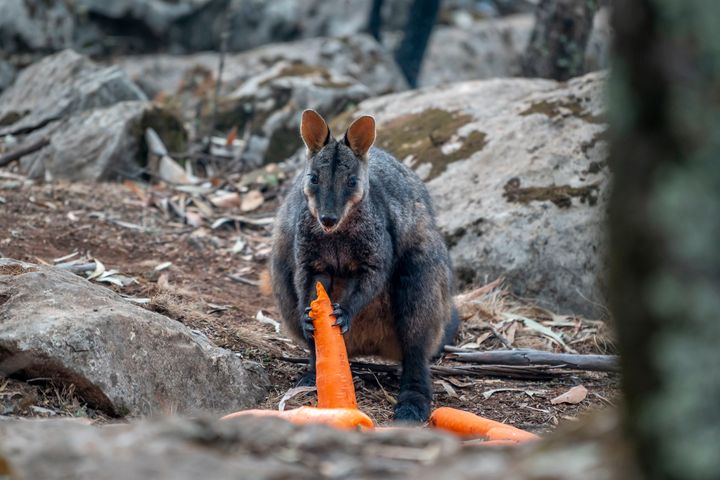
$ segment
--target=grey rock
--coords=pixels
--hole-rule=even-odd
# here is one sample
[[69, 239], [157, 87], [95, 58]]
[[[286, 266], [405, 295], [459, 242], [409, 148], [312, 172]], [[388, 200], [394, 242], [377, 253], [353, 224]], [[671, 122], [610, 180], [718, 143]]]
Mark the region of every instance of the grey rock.
[[95, 285], [71, 273], [54, 268], [29, 264], [0, 258], [0, 374], [28, 378], [49, 378], [60, 384], [74, 384], [77, 392], [89, 405], [112, 415], [142, 415], [164, 413], [228, 412], [256, 405], [266, 394], [267, 378], [256, 366], [248, 366], [232, 352], [216, 347], [204, 336], [195, 334], [180, 323], [127, 302], [109, 289]]
[[48, 2], [43, 0], [3, 0], [0, 4], [0, 44], [4, 53], [11, 53], [28, 50], [42, 52], [51, 52], [71, 47], [76, 26], [75, 18], [67, 3], [63, 1]]
[[[518, 14], [511, 16], [470, 21], [465, 25], [439, 26], [434, 31], [421, 69], [420, 82], [421, 86], [437, 85], [467, 80], [518, 76], [520, 72], [520, 62], [530, 37], [535, 19], [532, 14]], [[598, 11], [594, 19], [593, 28], [586, 51], [585, 67], [588, 72], [608, 67], [608, 52], [611, 34], [608, 19], [608, 12], [605, 8]]]
[[26, 133], [36, 129], [74, 113], [108, 106], [124, 100], [147, 100], [145, 94], [131, 82], [125, 73], [118, 67], [102, 67], [69, 49], [45, 58], [20, 72], [14, 84], [0, 95], [0, 135]]
[[17, 73], [15, 66], [11, 63], [0, 59], [0, 94], [13, 83], [14, 80]]
[[167, 139], [185, 136], [181, 122], [170, 114], [145, 101], [125, 101], [106, 107], [79, 113], [49, 124], [25, 138], [24, 143], [30, 143], [40, 138], [48, 138], [49, 144], [38, 151], [25, 156], [20, 160], [21, 168], [32, 178], [76, 180], [106, 180], [137, 177], [142, 171], [141, 155], [143, 134], [146, 127], [157, 128]]
[[566, 84], [537, 79], [500, 79], [459, 83], [370, 99], [361, 103], [354, 114], [367, 113], [375, 115], [378, 122], [378, 146], [386, 148], [415, 169], [425, 179], [436, 204], [439, 224], [446, 237], [460, 284], [481, 284], [504, 275], [517, 294], [535, 299], [545, 306], [564, 312], [596, 317], [605, 313], [605, 222], [610, 176], [606, 163], [606, 150], [603, 89], [605, 74], [595, 73], [574, 79]]

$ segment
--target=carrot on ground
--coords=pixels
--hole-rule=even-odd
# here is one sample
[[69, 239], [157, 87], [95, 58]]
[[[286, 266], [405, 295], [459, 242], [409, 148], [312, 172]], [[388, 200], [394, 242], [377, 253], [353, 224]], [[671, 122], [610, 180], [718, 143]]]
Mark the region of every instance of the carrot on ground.
[[432, 412], [429, 421], [430, 426], [452, 432], [460, 436], [477, 438], [480, 437], [490, 440], [512, 440], [517, 442], [530, 440], [539, 438], [536, 435], [499, 422], [494, 421], [468, 412], [448, 407], [440, 407]]
[[539, 437], [535, 434], [507, 425], [508, 426], [492, 428], [486, 433], [485, 437], [490, 441], [506, 441], [506, 440], [518, 442], [524, 442], [538, 439]]
[[305, 406], [298, 408], [284, 411], [253, 409], [236, 412], [222, 417], [222, 421], [247, 416], [252, 416], [275, 417], [284, 419], [293, 423], [301, 425], [312, 424], [322, 424], [341, 429], [373, 428], [374, 424], [368, 416], [359, 410], [354, 408], [320, 408]]
[[316, 285], [317, 298], [310, 303], [311, 311], [309, 315], [313, 320], [316, 357], [316, 382], [318, 398], [318, 408], [357, 408], [357, 403], [353, 381], [344, 340], [339, 326], [335, 325], [336, 320], [332, 313], [333, 309], [332, 304], [322, 284], [318, 281]]

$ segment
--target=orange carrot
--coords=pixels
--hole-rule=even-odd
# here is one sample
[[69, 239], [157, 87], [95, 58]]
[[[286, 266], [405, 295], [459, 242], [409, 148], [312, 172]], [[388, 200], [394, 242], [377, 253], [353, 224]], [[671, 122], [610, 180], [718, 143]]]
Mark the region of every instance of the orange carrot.
[[355, 429], [362, 427], [371, 429], [374, 425], [371, 419], [365, 414], [358, 409], [350, 408], [320, 408], [305, 406], [298, 408], [284, 411], [253, 409], [236, 412], [222, 417], [222, 421], [247, 416], [252, 416], [275, 417], [284, 419], [293, 423], [301, 425], [310, 424], [322, 424], [341, 429]]
[[486, 433], [485, 437], [490, 441], [506, 441], [508, 440], [516, 442], [522, 442], [535, 440], [539, 439], [538, 435], [510, 426], [500, 427], [492, 428]]
[[322, 284], [318, 281], [316, 285], [317, 298], [310, 303], [311, 311], [309, 315], [313, 320], [316, 357], [316, 382], [318, 398], [318, 408], [357, 408], [356, 396], [344, 341], [339, 326], [335, 325], [336, 319], [332, 314], [333, 308], [330, 300]]
[[489, 440], [502, 440], [525, 441], [538, 438], [536, 435], [499, 422], [494, 421], [468, 412], [448, 407], [441, 407], [432, 412], [429, 421], [430, 426], [452, 432], [458, 435], [466, 437], [483, 437]]

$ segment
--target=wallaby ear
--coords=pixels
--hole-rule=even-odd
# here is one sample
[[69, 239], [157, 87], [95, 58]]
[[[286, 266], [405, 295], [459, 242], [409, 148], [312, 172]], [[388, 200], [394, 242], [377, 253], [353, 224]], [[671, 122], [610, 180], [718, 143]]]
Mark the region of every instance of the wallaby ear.
[[330, 136], [330, 131], [324, 119], [314, 110], [309, 109], [302, 112], [301, 125], [300, 129], [303, 141], [311, 153], [315, 153], [328, 143]]
[[355, 154], [361, 157], [365, 156], [370, 148], [374, 144], [376, 134], [375, 121], [372, 116], [362, 116], [353, 122], [348, 129], [344, 138], [345, 143], [352, 149]]

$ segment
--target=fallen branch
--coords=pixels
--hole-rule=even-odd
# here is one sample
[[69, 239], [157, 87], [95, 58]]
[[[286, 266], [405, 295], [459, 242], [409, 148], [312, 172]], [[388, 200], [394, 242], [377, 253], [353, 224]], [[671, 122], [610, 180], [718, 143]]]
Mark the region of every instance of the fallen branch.
[[466, 362], [483, 365], [502, 366], [542, 366], [592, 371], [615, 372], [619, 370], [618, 356], [613, 355], [589, 355], [556, 353], [534, 350], [512, 350], [502, 351], [468, 352], [458, 348], [446, 347], [446, 351], [451, 352], [447, 357], [460, 362]]
[[46, 137], [42, 137], [34, 142], [16, 149], [1, 156], [0, 157], [0, 167], [3, 167], [20, 158], [41, 149], [50, 144], [50, 140]]
[[[553, 370], [548, 367], [542, 366], [489, 366], [485, 365], [453, 366], [431, 365], [430, 369], [433, 374], [443, 376], [462, 376], [497, 377], [530, 380], [546, 380], [566, 375], [568, 372]], [[399, 375], [401, 366], [366, 362], [354, 361], [350, 362], [351, 368], [355, 373], [362, 373], [362, 370]], [[308, 358], [277, 356], [277, 360], [299, 364], [308, 364]]]

